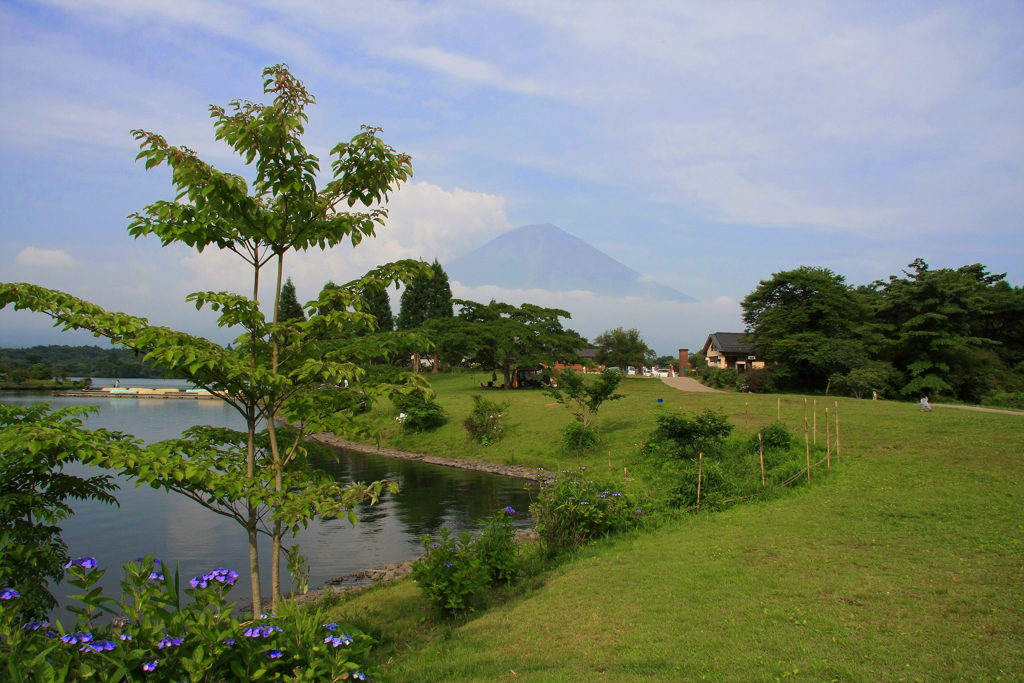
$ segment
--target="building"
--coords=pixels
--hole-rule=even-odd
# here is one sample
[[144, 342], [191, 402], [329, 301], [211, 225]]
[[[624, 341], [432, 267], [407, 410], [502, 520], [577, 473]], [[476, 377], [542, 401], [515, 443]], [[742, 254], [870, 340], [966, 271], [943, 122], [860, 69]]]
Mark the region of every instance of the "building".
[[[560, 371], [566, 369], [572, 369], [578, 372], [586, 372], [584, 363], [589, 360], [593, 366], [598, 351], [596, 348], [585, 349], [577, 350], [576, 355], [581, 359], [581, 363], [572, 363], [568, 361], [564, 363], [557, 361], [553, 367], [554, 371]], [[604, 370], [604, 366], [598, 366], [600, 370]]]
[[755, 346], [752, 342], [740, 341], [746, 333], [732, 333], [716, 332], [709, 336], [702, 350], [706, 358], [708, 367], [716, 367], [721, 369], [734, 368], [737, 372], [742, 373], [749, 369], [758, 369], [764, 367], [764, 362], [757, 360]]

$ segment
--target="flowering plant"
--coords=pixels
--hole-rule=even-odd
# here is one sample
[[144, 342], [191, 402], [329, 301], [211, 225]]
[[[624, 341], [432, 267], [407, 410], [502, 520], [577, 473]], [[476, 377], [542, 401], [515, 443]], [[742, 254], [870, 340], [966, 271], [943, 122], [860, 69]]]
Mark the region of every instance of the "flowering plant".
[[531, 505], [530, 511], [536, 520], [538, 533], [551, 554], [561, 549], [570, 549], [584, 544], [599, 536], [627, 529], [642, 512], [633, 506], [628, 495], [611, 487], [587, 479], [586, 468], [582, 466], [575, 470], [564, 470], [552, 479], [541, 482], [537, 501]]
[[517, 566], [517, 546], [511, 521], [516, 512], [512, 507], [505, 507], [492, 517], [483, 522], [481, 535], [474, 543], [475, 551], [488, 575], [488, 580], [492, 585], [501, 582], [510, 584], [515, 575]]
[[[0, 589], [0, 676], [15, 683], [44, 680], [59, 683], [67, 681], [187, 681], [202, 682], [273, 680], [318, 681], [374, 680], [374, 674], [360, 665], [373, 640], [354, 628], [343, 632], [337, 623], [325, 623], [322, 612], [288, 607], [282, 614], [241, 621], [231, 615], [234, 606], [225, 599], [239, 575], [233, 571], [220, 568], [192, 579], [185, 591], [195, 602], [182, 608], [178, 573], [165, 572], [159, 560], [150, 555], [126, 564], [120, 603], [104, 596], [96, 584], [105, 572], [93, 558], [79, 558], [68, 563], [69, 583], [82, 590], [82, 595], [70, 596], [81, 604], [71, 607], [78, 618], [72, 629], [40, 620], [18, 623], [20, 593], [12, 589]], [[114, 617], [100, 627], [94, 621], [105, 613]]]
[[427, 554], [413, 563], [413, 577], [428, 597], [446, 616], [469, 609], [470, 601], [487, 583], [488, 574], [473, 546], [470, 533], [466, 532], [456, 538], [446, 527], [442, 527], [439, 539], [435, 540], [428, 535], [421, 538]]

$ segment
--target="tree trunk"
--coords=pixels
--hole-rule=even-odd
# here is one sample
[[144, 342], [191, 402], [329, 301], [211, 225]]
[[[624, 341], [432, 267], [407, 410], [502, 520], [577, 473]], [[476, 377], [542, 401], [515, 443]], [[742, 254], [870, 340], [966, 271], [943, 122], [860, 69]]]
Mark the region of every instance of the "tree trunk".
[[503, 367], [504, 389], [509, 390], [511, 389], [511, 367], [507, 365]]
[[260, 572], [258, 550], [258, 541], [256, 509], [254, 505], [250, 504], [248, 510], [247, 528], [249, 551], [251, 590], [252, 608], [253, 618], [258, 617], [262, 610], [262, 600]]
[[413, 370], [414, 374], [418, 374], [420, 367], [420, 355], [418, 351], [413, 353]]
[[438, 367], [439, 363], [438, 359], [438, 355], [435, 351], [433, 354], [433, 361], [431, 374], [438, 374]]

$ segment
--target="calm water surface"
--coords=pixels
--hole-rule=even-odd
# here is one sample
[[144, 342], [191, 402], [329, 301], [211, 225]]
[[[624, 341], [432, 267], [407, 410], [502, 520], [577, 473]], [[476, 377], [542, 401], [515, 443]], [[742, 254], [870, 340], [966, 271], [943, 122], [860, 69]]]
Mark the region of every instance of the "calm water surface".
[[[523, 480], [335, 449], [339, 460], [324, 467], [340, 480], [372, 481], [385, 478], [399, 482], [401, 493], [384, 496], [376, 506], [362, 505], [358, 511], [360, 521], [354, 528], [345, 520], [316, 520], [296, 538], [285, 543], [299, 543], [311, 566], [310, 588], [319, 587], [329, 578], [420, 555], [420, 535], [437, 533], [442, 526], [459, 531], [477, 529], [476, 521], [509, 504], [519, 512], [517, 523], [525, 526], [530, 494]], [[238, 523], [203, 508], [179, 494], [134, 485], [132, 481], [117, 476], [119, 508], [92, 502], [73, 503], [75, 514], [63, 523], [63, 536], [72, 557], [89, 555], [98, 558], [102, 567], [111, 568], [103, 582], [106, 594], [118, 596], [119, 566], [139, 556], [152, 553], [172, 566], [178, 561], [183, 580], [218, 567], [235, 568], [242, 576], [231, 596], [238, 601], [249, 595], [247, 535]], [[244, 420], [229, 406], [221, 401], [189, 400], [60, 398], [34, 392], [0, 392], [0, 404], [33, 404], [47, 399], [54, 408], [72, 405], [96, 405], [101, 411], [87, 420], [86, 427], [124, 431], [148, 442], [177, 437], [185, 429], [198, 423], [244, 430]], [[264, 594], [269, 590], [269, 539], [260, 538], [261, 569]], [[173, 380], [121, 380], [121, 386], [185, 386]], [[68, 471], [83, 476], [102, 474], [102, 470], [79, 465]], [[63, 604], [74, 588], [61, 583], [53, 591]], [[113, 384], [95, 380], [96, 387]]]

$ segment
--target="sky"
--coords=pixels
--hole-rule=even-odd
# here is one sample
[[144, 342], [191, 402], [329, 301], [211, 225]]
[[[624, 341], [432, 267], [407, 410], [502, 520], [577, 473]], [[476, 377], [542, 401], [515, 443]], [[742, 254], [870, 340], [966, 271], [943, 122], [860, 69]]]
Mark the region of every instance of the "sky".
[[[183, 303], [188, 292], [212, 289], [246, 292], [246, 274], [234, 257], [129, 237], [126, 215], [173, 195], [166, 169], [147, 171], [136, 160], [132, 128], [157, 132], [224, 170], [247, 174], [242, 162], [214, 139], [206, 106], [236, 99], [263, 100], [261, 68], [286, 62], [315, 96], [305, 143], [325, 160], [332, 145], [354, 136], [362, 123], [382, 127], [385, 141], [413, 157], [414, 178], [392, 197], [389, 222], [372, 242], [295, 255], [284, 263], [302, 301], [314, 298], [325, 281], [344, 282], [381, 263], [400, 258], [452, 261], [505, 231], [526, 224], [553, 223], [648, 277], [697, 298], [697, 303], [677, 304], [572, 292], [516, 291], [452, 284], [456, 297], [558, 306], [574, 313], [568, 325], [590, 338], [614, 326], [636, 327], [659, 354], [700, 347], [710, 332], [742, 330], [741, 299], [773, 273], [805, 265], [828, 267], [856, 285], [887, 277], [921, 256], [934, 268], [980, 263], [1024, 286], [1024, 7], [1020, 0], [956, 2], [653, 2], [413, 1], [213, 0], [0, 0], [0, 282], [32, 282], [224, 343], [235, 335], [216, 327], [214, 316]], [[97, 343], [89, 334], [56, 332], [45, 315], [0, 310], [0, 346]]]

